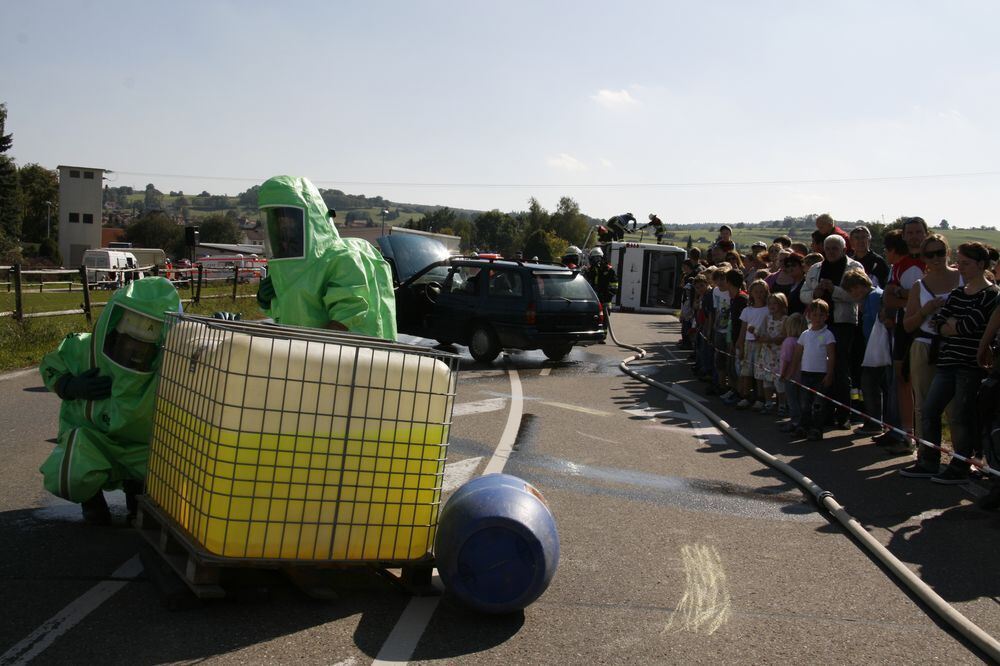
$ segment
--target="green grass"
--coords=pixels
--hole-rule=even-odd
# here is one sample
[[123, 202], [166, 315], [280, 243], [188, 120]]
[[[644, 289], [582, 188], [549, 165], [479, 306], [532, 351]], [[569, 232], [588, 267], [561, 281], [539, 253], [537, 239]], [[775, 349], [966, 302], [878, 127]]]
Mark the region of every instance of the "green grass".
[[[69, 333], [92, 330], [83, 314], [27, 319], [19, 322], [7, 317], [0, 319], [0, 372], [37, 365], [45, 354], [55, 349], [60, 341]], [[202, 294], [203, 300], [200, 304], [187, 303], [183, 306], [186, 313], [209, 315], [217, 311], [239, 312], [244, 319], [259, 319], [263, 317], [253, 296], [257, 287], [254, 282], [238, 286], [238, 295], [243, 296], [234, 302], [231, 297], [232, 286], [215, 285], [203, 287]], [[39, 312], [83, 307], [81, 292], [61, 293], [25, 294], [24, 303], [26, 312]], [[0, 311], [13, 310], [13, 294], [0, 292]], [[91, 293], [93, 303], [106, 302], [113, 292], [109, 291], [95, 291]], [[179, 292], [182, 300], [192, 297], [188, 290], [182, 288]], [[95, 322], [102, 309], [95, 308], [94, 316]]]

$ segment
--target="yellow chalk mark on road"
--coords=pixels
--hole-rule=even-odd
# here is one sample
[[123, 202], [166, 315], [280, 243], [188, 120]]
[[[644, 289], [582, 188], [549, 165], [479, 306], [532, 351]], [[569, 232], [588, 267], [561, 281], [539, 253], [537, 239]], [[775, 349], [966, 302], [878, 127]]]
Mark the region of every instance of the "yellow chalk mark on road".
[[731, 600], [728, 588], [727, 579], [718, 551], [714, 546], [694, 544], [682, 546], [681, 555], [685, 576], [685, 591], [664, 631], [676, 630], [711, 635], [729, 620], [731, 613]]

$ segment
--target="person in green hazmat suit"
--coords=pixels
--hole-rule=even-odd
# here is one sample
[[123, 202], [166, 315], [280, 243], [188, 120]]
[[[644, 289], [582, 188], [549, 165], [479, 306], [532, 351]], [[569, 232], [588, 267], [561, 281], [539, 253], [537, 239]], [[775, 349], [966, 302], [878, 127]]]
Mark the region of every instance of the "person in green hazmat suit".
[[277, 323], [348, 331], [394, 341], [396, 337], [395, 299], [390, 268], [387, 262], [369, 242], [355, 238], [341, 238], [333, 222], [333, 216], [316, 187], [304, 177], [276, 176], [263, 183], [258, 194], [258, 204], [266, 224], [266, 248], [268, 255], [268, 275], [261, 282], [257, 296], [261, 309]]
[[45, 385], [62, 399], [57, 446], [40, 467], [46, 489], [57, 496], [81, 504], [85, 521], [95, 524], [110, 524], [111, 515], [102, 491], [124, 489], [130, 517], [134, 516], [136, 495], [142, 492], [152, 428], [154, 403], [164, 331], [164, 312], [180, 312], [180, 297], [171, 282], [161, 277], [149, 277], [132, 282], [114, 293], [101, 314], [92, 333], [73, 333], [64, 338], [55, 351], [46, 354], [39, 368]]

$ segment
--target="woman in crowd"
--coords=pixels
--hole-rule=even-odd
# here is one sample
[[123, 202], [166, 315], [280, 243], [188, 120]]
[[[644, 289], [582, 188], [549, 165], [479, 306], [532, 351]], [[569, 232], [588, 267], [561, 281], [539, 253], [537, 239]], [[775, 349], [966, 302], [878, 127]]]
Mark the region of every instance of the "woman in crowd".
[[[977, 363], [977, 351], [986, 331], [988, 321], [997, 304], [1000, 288], [988, 281], [986, 271], [989, 261], [989, 250], [981, 242], [961, 244], [958, 249], [958, 269], [965, 284], [953, 290], [947, 301], [930, 319], [931, 328], [942, 338], [936, 362], [936, 369], [921, 410], [923, 438], [935, 444], [941, 443], [941, 417], [947, 405], [954, 400], [953, 417], [950, 421], [954, 451], [964, 456], [970, 456], [980, 448], [977, 405], [977, 394], [985, 372]], [[927, 446], [928, 450], [914, 465], [901, 471], [902, 475], [913, 478], [928, 478], [940, 484], [960, 484], [968, 480], [969, 464], [953, 458], [947, 467], [939, 470], [940, 452]]]
[[805, 273], [802, 254], [791, 253], [784, 256], [780, 261], [782, 268], [779, 272], [774, 274], [767, 280], [771, 293], [780, 293], [786, 295], [788, 303], [787, 310], [788, 314], [801, 313], [805, 310], [800, 298], [800, 291], [803, 284]]
[[[934, 366], [931, 356], [932, 347], [941, 343], [934, 340], [936, 332], [931, 325], [931, 318], [947, 301], [952, 291], [963, 284], [958, 270], [948, 266], [949, 247], [946, 239], [938, 234], [931, 234], [921, 244], [921, 256], [925, 264], [925, 274], [909, 291], [903, 322], [904, 331], [913, 336], [909, 357], [909, 373], [913, 395], [914, 413], [913, 421], [916, 438], [923, 437], [921, 424], [922, 406], [934, 375]], [[917, 447], [918, 461], [931, 450], [927, 447]]]

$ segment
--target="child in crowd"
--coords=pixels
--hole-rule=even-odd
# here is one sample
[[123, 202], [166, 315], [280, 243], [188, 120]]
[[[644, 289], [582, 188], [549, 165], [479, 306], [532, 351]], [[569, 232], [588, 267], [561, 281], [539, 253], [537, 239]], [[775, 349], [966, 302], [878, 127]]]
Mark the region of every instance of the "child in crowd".
[[[787, 415], [787, 406], [783, 399], [783, 392], [777, 392], [777, 380], [780, 375], [780, 349], [784, 339], [783, 327], [787, 314], [787, 297], [784, 293], [770, 294], [767, 300], [768, 310], [762, 327], [755, 332], [760, 348], [758, 355], [758, 371], [754, 375], [760, 381], [765, 401], [760, 411], [766, 413], [776, 408], [779, 416]], [[770, 399], [773, 391], [774, 401]]]
[[806, 328], [806, 321], [801, 313], [795, 313], [784, 318], [782, 330], [784, 337], [780, 349], [780, 378], [775, 383], [776, 390], [779, 394], [784, 393], [790, 420], [779, 428], [781, 432], [795, 432], [801, 423], [801, 390], [797, 383], [801, 381], [800, 372], [794, 368], [794, 356], [799, 338]]
[[713, 347], [715, 351], [715, 381], [714, 392], [720, 396], [725, 401], [733, 400], [736, 395], [735, 384], [729, 385], [729, 338], [731, 326], [730, 319], [730, 298], [726, 276], [731, 270], [730, 265], [723, 262], [713, 276], [714, 288], [712, 292], [713, 296], [713, 315], [712, 319], [713, 329]]
[[693, 279], [693, 295], [692, 299], [693, 313], [690, 332], [692, 345], [695, 351], [695, 373], [700, 379], [711, 378], [711, 357], [706, 358], [705, 350], [709, 343], [702, 338], [702, 334], [707, 331], [706, 326], [710, 319], [712, 304], [708, 278], [704, 275], [700, 274]]
[[810, 326], [799, 337], [793, 360], [793, 372], [798, 369], [801, 374], [801, 382], [804, 387], [801, 392], [801, 422], [795, 433], [800, 436], [805, 435], [809, 441], [822, 441], [822, 431], [831, 411], [829, 402], [822, 398], [817, 401], [815, 392], [825, 393], [833, 386], [836, 342], [832, 332], [826, 327], [830, 306], [822, 299], [814, 299], [806, 311]]
[[[760, 410], [764, 408], [764, 395], [760, 371], [758, 367], [761, 346], [757, 339], [756, 332], [764, 330], [764, 321], [768, 313], [767, 301], [769, 294], [769, 290], [764, 280], [756, 280], [749, 285], [749, 304], [743, 308], [739, 316], [741, 323], [735, 346], [735, 352], [740, 361], [739, 376], [739, 389], [743, 399], [736, 405], [739, 410], [753, 406], [754, 409]], [[757, 402], [753, 403], [750, 398], [755, 377], [757, 381]]]
[[804, 257], [803, 262], [805, 269], [808, 271], [814, 264], [822, 262], [824, 259], [824, 255], [819, 252], [811, 252]]
[[697, 272], [696, 268], [696, 264], [689, 259], [682, 261], [682, 293], [680, 307], [680, 317], [682, 325], [682, 333], [680, 347], [684, 349], [692, 349], [690, 335], [690, 331], [693, 324], [694, 312], [694, 293], [693, 280]]
[[[870, 278], [862, 271], [855, 270], [847, 273], [843, 278], [842, 287], [850, 294], [852, 298], [860, 303], [862, 336], [866, 343], [861, 371], [861, 386], [865, 413], [881, 422], [888, 422], [888, 408], [890, 404], [888, 393], [892, 386], [892, 360], [890, 344], [890, 334], [881, 319], [883, 289], [874, 286]], [[867, 421], [855, 431], [861, 435], [880, 435], [883, 430], [882, 426], [874, 422]]]
[[[728, 362], [727, 369], [730, 386], [739, 387], [742, 367], [743, 362], [736, 357], [736, 349], [735, 345], [743, 323], [740, 317], [744, 309], [749, 304], [747, 292], [743, 291], [744, 281], [743, 274], [738, 270], [733, 269], [726, 274], [725, 279], [730, 301], [729, 305], [730, 309], [729, 313], [730, 325], [724, 349], [728, 352], [725, 356]], [[736, 404], [747, 400], [750, 396], [738, 388], [728, 399], [726, 404]]]

